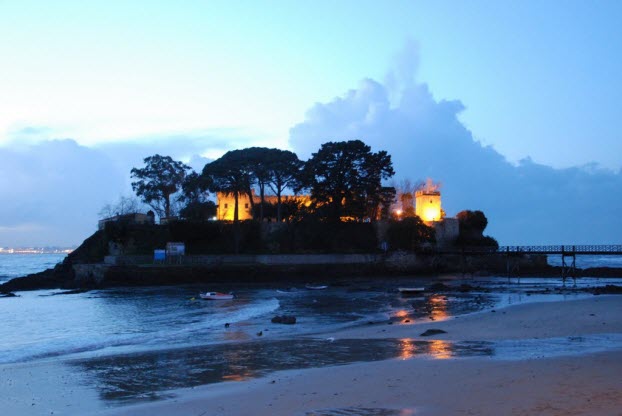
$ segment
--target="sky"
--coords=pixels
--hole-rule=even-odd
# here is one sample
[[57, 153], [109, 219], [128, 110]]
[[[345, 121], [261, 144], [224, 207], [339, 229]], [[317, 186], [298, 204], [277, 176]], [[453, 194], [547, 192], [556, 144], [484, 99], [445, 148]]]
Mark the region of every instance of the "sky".
[[449, 216], [463, 209], [482, 209], [490, 219], [487, 231], [503, 244], [576, 243], [619, 243], [622, 230], [622, 136], [620, 127], [622, 91], [622, 3], [615, 1], [295, 1], [132, 1], [0, 1], [0, 237], [0, 246], [49, 245], [77, 245], [94, 231], [101, 207], [131, 193], [129, 170], [157, 152], [185, 161], [197, 170], [230, 149], [257, 146], [289, 148], [305, 159], [327, 141], [359, 139], [392, 155], [398, 180], [432, 178], [442, 182], [443, 204]]

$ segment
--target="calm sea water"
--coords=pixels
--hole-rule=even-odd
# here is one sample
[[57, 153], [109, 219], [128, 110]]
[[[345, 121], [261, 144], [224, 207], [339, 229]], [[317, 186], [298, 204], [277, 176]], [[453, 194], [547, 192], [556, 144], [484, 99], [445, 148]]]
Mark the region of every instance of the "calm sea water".
[[15, 277], [23, 276], [29, 274], [39, 272], [54, 267], [57, 263], [62, 262], [66, 255], [64, 254], [0, 254], [0, 284]]
[[[580, 255], [576, 257], [576, 267], [582, 268], [599, 267], [613, 267], [622, 268], [622, 256], [606, 255]], [[561, 266], [562, 262], [561, 255], [548, 255], [548, 263], [555, 266]], [[566, 258], [566, 262], [568, 262], [570, 258]]]
[[[51, 290], [20, 292], [18, 297], [0, 299], [0, 314], [3, 323], [0, 327], [0, 363], [26, 361], [78, 354], [110, 354], [151, 350], [163, 347], [167, 348], [249, 341], [257, 338], [260, 331], [266, 339], [311, 334], [347, 326], [392, 320], [443, 319], [488, 308], [529, 301], [556, 300], [560, 297], [574, 298], [585, 295], [578, 293], [569, 293], [557, 296], [536, 294], [546, 288], [562, 287], [559, 279], [521, 279], [520, 284], [512, 285], [502, 278], [479, 278], [479, 280], [465, 279], [468, 284], [486, 287], [488, 291], [458, 294], [434, 295], [416, 298], [402, 298], [396, 290], [398, 285], [408, 285], [403, 281], [378, 284], [378, 280], [354, 283], [313, 292], [304, 288], [229, 286], [202, 287], [198, 286], [107, 289], [72, 295], [60, 295]], [[46, 269], [63, 260], [64, 254], [0, 255], [0, 279], [6, 279]], [[214, 302], [200, 300], [198, 293], [205, 290], [235, 291], [235, 300]], [[274, 325], [269, 321], [275, 314], [290, 314], [298, 317], [298, 323], [292, 326]], [[617, 264], [620, 259], [603, 256], [584, 260], [592, 266]], [[578, 279], [578, 286], [615, 283], [617, 279]], [[429, 284], [437, 279], [416, 278], [411, 284], [417, 286]]]
[[[564, 286], [560, 278], [509, 280], [503, 277], [479, 277], [443, 276], [444, 283], [455, 285], [465, 283], [482, 288], [468, 293], [429, 294], [411, 298], [401, 297], [397, 286], [427, 286], [440, 278], [384, 279], [360, 280], [334, 285], [324, 290], [307, 290], [303, 287], [231, 285], [130, 288], [114, 288], [75, 294], [62, 294], [55, 290], [19, 292], [18, 297], [0, 298], [0, 367], [25, 362], [38, 365], [60, 362], [77, 374], [87, 374], [85, 385], [96, 386], [103, 400], [140, 400], [160, 397], [155, 393], [167, 389], [256, 376], [278, 369], [382, 359], [399, 356], [409, 357], [416, 353], [446, 356], [477, 354], [494, 355], [505, 349], [517, 355], [516, 349], [532, 350], [535, 346], [434, 343], [427, 341], [397, 340], [358, 341], [327, 339], [324, 333], [344, 327], [371, 324], [401, 324], [411, 322], [448, 319], [455, 316], [523, 302], [564, 300], [592, 296]], [[4, 279], [42, 270], [63, 260], [63, 255], [0, 255], [0, 275]], [[230, 301], [202, 301], [197, 293], [208, 290], [235, 292], [235, 298]], [[622, 283], [622, 279], [589, 278], [577, 280], [577, 287]], [[271, 317], [283, 314], [295, 315], [298, 319], [295, 325], [271, 324]], [[586, 341], [579, 347], [604, 348], [613, 344], [611, 339]], [[568, 351], [569, 340], [553, 340], [547, 348], [552, 351]], [[614, 265], [618, 259], [590, 259], [590, 267]]]

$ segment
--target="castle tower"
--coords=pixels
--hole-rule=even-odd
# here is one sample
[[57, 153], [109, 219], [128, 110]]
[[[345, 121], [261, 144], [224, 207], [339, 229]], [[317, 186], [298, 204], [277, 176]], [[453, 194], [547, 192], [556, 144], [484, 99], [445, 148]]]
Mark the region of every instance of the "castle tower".
[[435, 184], [432, 180], [428, 178], [425, 184], [420, 189], [415, 192], [415, 214], [425, 222], [429, 223], [442, 221], [445, 215], [441, 207], [440, 183]]
[[441, 195], [439, 191], [418, 190], [415, 194], [415, 213], [425, 222], [441, 221], [443, 216], [441, 206]]

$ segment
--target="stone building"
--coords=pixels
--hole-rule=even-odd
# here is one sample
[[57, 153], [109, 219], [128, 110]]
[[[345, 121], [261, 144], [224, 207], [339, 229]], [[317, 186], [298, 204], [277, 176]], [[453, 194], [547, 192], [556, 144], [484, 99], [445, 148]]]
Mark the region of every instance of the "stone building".
[[[233, 221], [234, 217], [235, 201], [234, 195], [219, 192], [216, 194], [217, 200], [217, 219], [222, 220]], [[248, 195], [244, 194], [240, 194], [238, 197], [238, 220], [248, 220], [253, 218], [252, 207]], [[293, 200], [308, 206], [310, 203], [310, 196], [306, 195], [281, 195], [281, 202], [282, 204]], [[273, 195], [264, 195], [264, 202], [277, 205], [277, 196]], [[253, 189], [252, 195], [253, 197], [253, 204], [260, 204], [261, 200], [260, 196], [256, 195]]]

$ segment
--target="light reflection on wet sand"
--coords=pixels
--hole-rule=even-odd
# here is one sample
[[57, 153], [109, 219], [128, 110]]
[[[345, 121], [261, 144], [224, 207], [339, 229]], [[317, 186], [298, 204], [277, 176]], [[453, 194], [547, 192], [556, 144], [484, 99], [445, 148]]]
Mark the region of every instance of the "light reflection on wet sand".
[[82, 359], [69, 362], [85, 376], [86, 384], [97, 388], [103, 401], [120, 404], [128, 402], [160, 399], [162, 393], [170, 390], [226, 381], [239, 381], [262, 376], [270, 372], [282, 370], [347, 364], [356, 362], [375, 361], [396, 358], [411, 359], [417, 356], [427, 356], [431, 358], [444, 358], [478, 355], [493, 355], [489, 343], [453, 343], [437, 340], [406, 339], [381, 339], [363, 340], [345, 339], [332, 341], [311, 339], [235, 343], [226, 345], [211, 345], [162, 351]]

